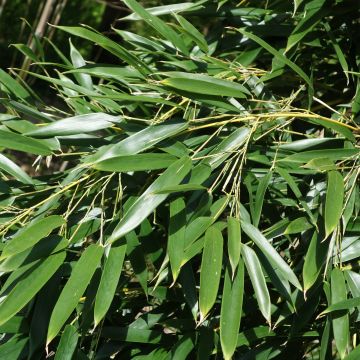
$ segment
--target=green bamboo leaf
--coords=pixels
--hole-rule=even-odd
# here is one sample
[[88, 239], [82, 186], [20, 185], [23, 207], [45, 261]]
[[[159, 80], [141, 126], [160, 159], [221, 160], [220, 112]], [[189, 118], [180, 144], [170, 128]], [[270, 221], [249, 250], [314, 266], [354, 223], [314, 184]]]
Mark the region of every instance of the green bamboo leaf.
[[[79, 68], [86, 65], [86, 63], [79, 51], [75, 48], [71, 41], [71, 39], [69, 39], [70, 47], [70, 55], [72, 62], [74, 68]], [[93, 90], [93, 85], [91, 77], [87, 74], [83, 73], [75, 73], [74, 75], [80, 85], [90, 90]]]
[[22, 99], [28, 101], [31, 97], [30, 93], [18, 82], [9, 75], [4, 70], [0, 69], [0, 83], [4, 85], [8, 90], [16, 96], [16, 98]]
[[155, 51], [164, 52], [165, 48], [161, 43], [153, 41], [148, 38], [139, 35], [132, 32], [116, 29], [113, 30], [118, 34], [126, 41], [131, 43], [138, 48], [140, 47], [141, 48], [145, 50], [150, 50], [150, 49]]
[[358, 272], [350, 271], [349, 270], [344, 272], [347, 284], [349, 287], [353, 298], [360, 297], [360, 274], [356, 273]]
[[300, 290], [303, 290], [296, 276], [293, 271], [290, 267], [284, 260], [276, 251], [269, 242], [262, 234], [257, 228], [247, 222], [241, 221], [241, 227], [244, 232], [249, 236], [264, 254], [272, 264], [276, 268], [282, 273], [283, 277], [293, 284], [296, 287]]
[[170, 218], [169, 222], [168, 243], [167, 251], [169, 256], [170, 263], [173, 276], [173, 282], [175, 282], [180, 272], [184, 255], [185, 240], [186, 210], [186, 206], [183, 198], [177, 198], [170, 203]]
[[279, 160], [279, 162], [284, 162], [293, 163], [299, 166], [307, 163], [313, 159], [318, 158], [322, 158], [326, 157], [331, 160], [335, 161], [347, 159], [358, 154], [358, 149], [344, 148], [337, 149], [315, 150], [305, 151], [293, 154]]
[[350, 310], [356, 307], [360, 306], [360, 297], [354, 297], [356, 298], [352, 298], [344, 300], [334, 303], [329, 306], [322, 312], [321, 311], [321, 315], [324, 315], [333, 312], [345, 310]]
[[126, 251], [128, 259], [130, 262], [135, 276], [142, 288], [147, 297], [148, 293], [148, 267], [146, 261], [144, 252], [144, 248], [141, 243], [135, 231], [132, 231], [125, 235], [125, 238], [127, 243], [127, 247]]
[[[159, 6], [148, 8], [146, 9], [150, 14], [158, 16], [161, 15], [171, 14], [186, 11], [195, 6], [195, 4], [191, 2], [183, 2], [185, 3], [172, 4]], [[140, 20], [143, 18], [136, 13], [133, 13], [123, 18], [120, 19], [124, 21], [129, 21]]]
[[[326, 0], [314, 0], [306, 3], [305, 8], [305, 12], [306, 16], [305, 16], [299, 21], [294, 29], [288, 38], [285, 52], [287, 52], [294, 46], [299, 42], [309, 33], [313, 30], [313, 29], [321, 20], [328, 12], [328, 9], [322, 9], [322, 8]], [[295, 14], [296, 9], [294, 9]]]
[[182, 268], [178, 280], [181, 286], [182, 291], [184, 295], [185, 300], [190, 309], [192, 314], [195, 321], [197, 320], [198, 309], [197, 292], [195, 279], [194, 275], [193, 270], [190, 264], [185, 264]]
[[59, 268], [64, 261], [66, 256], [65, 252], [59, 252], [59, 253], [52, 255], [41, 261], [28, 273], [24, 272], [25, 276], [23, 276], [3, 299], [0, 305], [0, 325], [4, 324], [21, 310], [27, 303], [33, 299], [33, 298], [52, 276]]
[[250, 129], [245, 127], [241, 127], [230, 134], [205, 157], [201, 162], [202, 165], [209, 165], [213, 170], [224, 163], [224, 162], [231, 154], [242, 146], [247, 140], [250, 135]]
[[344, 359], [345, 360], [358, 360], [360, 357], [360, 345], [359, 345], [351, 351]]
[[181, 132], [187, 128], [188, 124], [184, 121], [178, 122], [170, 122], [164, 125], [160, 125], [150, 126], [140, 131], [117, 143], [101, 147], [96, 153], [85, 158], [85, 163], [92, 164], [116, 157], [133, 155], [146, 150], [152, 147], [159, 142]]
[[235, 275], [228, 265], [225, 272], [225, 278], [221, 305], [220, 322], [220, 337], [221, 345], [225, 360], [231, 359], [236, 349], [242, 313], [242, 307], [244, 291], [244, 264], [242, 260], [239, 260]]
[[271, 302], [270, 297], [263, 272], [260, 263], [256, 254], [251, 248], [246, 245], [242, 245], [241, 253], [245, 263], [247, 271], [250, 277], [255, 293], [256, 298], [261, 312], [264, 317], [269, 324], [271, 323]]
[[163, 74], [170, 77], [169, 78], [162, 80], [161, 83], [172, 88], [193, 93], [222, 96], [227, 96], [239, 98], [247, 98], [245, 97], [251, 93], [242, 85], [234, 82], [213, 77], [201, 74], [190, 74], [182, 72], [169, 72]]
[[174, 14], [177, 20], [181, 26], [183, 30], [199, 47], [203, 52], [207, 53], [208, 51], [208, 46], [207, 42], [202, 34], [188, 21], [183, 17], [177, 14]]
[[71, 360], [75, 351], [77, 344], [79, 335], [75, 326], [71, 325], [66, 325], [66, 326], [62, 335], [60, 339], [60, 341], [56, 351], [54, 360]]
[[69, 244], [68, 240], [60, 236], [56, 235], [51, 235], [45, 237], [34, 245], [21, 252], [15, 254], [4, 259], [0, 264], [0, 272], [11, 272], [23, 266], [60, 251], [66, 248]]
[[29, 331], [29, 326], [28, 322], [25, 317], [21, 316], [14, 316], [8, 321], [0, 326], [0, 332], [2, 333], [15, 334], [28, 333]]
[[329, 159], [325, 157], [326, 158], [315, 158], [311, 160], [304, 165], [303, 166], [304, 168], [313, 169], [319, 171], [323, 171], [336, 170], [336, 164], [332, 161]]
[[31, 247], [32, 247], [42, 239], [51, 233], [55, 229], [65, 224], [65, 220], [60, 216], [56, 215], [52, 215], [41, 219], [36, 219], [28, 225], [18, 231], [6, 244], [1, 255], [1, 259], [8, 257], [21, 252]]
[[181, 184], [179, 185], [169, 186], [162, 189], [158, 191], [155, 191], [154, 194], [169, 194], [179, 192], [184, 192], [202, 190], [206, 190], [206, 188], [205, 187], [201, 185], [191, 184]]
[[331, 41], [337, 56], [337, 58], [343, 70], [344, 74], [347, 79], [348, 84], [349, 82], [349, 74], [348, 76], [349, 67], [347, 62], [346, 57], [338, 43], [335, 37], [331, 31], [331, 29], [328, 23], [326, 21], [324, 24], [325, 31], [326, 30]]
[[166, 168], [172, 164], [177, 159], [175, 156], [167, 154], [150, 153], [146, 154], [140, 154], [114, 157], [106, 160], [100, 161], [94, 164], [93, 167], [98, 170], [104, 171], [119, 172], [141, 171], [145, 171], [156, 170]]
[[293, 234], [300, 233], [312, 228], [314, 226], [313, 225], [309, 223], [306, 217], [300, 217], [296, 219], [292, 221], [291, 221], [284, 231], [284, 234]]
[[331, 323], [328, 318], [326, 321], [326, 322], [321, 339], [321, 344], [319, 358], [320, 356], [320, 360], [326, 360], [326, 355], [328, 351], [329, 347], [330, 333], [331, 327]]
[[114, 55], [118, 57], [126, 62], [137, 70], [144, 75], [146, 75], [152, 72], [146, 64], [123, 47], [116, 42], [92, 30], [85, 28], [81, 27], [59, 26], [54, 26], [65, 32], [69, 33], [78, 37], [83, 38], [97, 44]]
[[107, 241], [108, 244], [112, 243], [128, 233], [139, 225], [167, 198], [168, 194], [154, 194], [155, 192], [167, 187], [179, 184], [191, 170], [191, 160], [187, 157], [180, 159], [167, 168], [167, 170], [157, 178], [137, 200], [124, 215]]
[[[349, 319], [347, 311], [346, 313], [337, 314], [333, 314], [332, 317], [333, 332], [335, 341], [335, 344], [338, 351], [341, 359], [343, 359], [347, 353], [347, 349], [349, 342]], [[331, 273], [331, 305], [344, 301], [347, 297], [347, 292], [344, 275], [342, 271], [338, 268], [334, 268]]]
[[228, 217], [227, 221], [228, 225], [228, 253], [231, 267], [232, 271], [232, 275], [234, 275], [235, 271], [240, 259], [241, 247], [241, 234], [240, 221], [237, 219], [232, 217]]
[[328, 174], [328, 178], [326, 195], [325, 206], [325, 238], [327, 238], [335, 229], [338, 225], [341, 219], [344, 197], [344, 181], [342, 176], [340, 172], [336, 171], [330, 171]]
[[259, 184], [256, 193], [254, 206], [253, 217], [253, 223], [255, 227], [257, 227], [259, 223], [262, 209], [266, 190], [270, 182], [272, 176], [272, 172], [270, 170], [259, 182]]
[[42, 138], [58, 136], [74, 135], [84, 133], [92, 132], [108, 128], [119, 122], [119, 117], [106, 114], [101, 112], [99, 113], [93, 113], [80, 115], [64, 119], [58, 120], [48, 125], [43, 126], [33, 131], [26, 133], [27, 136]]
[[137, 1], [133, 0], [124, 0], [124, 3], [143, 20], [148, 23], [148, 25], [154, 28], [163, 38], [168, 40], [178, 49], [185, 54], [188, 54], [188, 50], [180, 35], [176, 33], [173, 29], [156, 16], [153, 15], [141, 6]]
[[304, 263], [303, 268], [303, 275], [304, 289], [305, 293], [314, 285], [325, 263], [328, 250], [328, 246], [329, 246], [327, 242], [322, 242], [322, 241], [315, 230], [312, 237], [306, 254]]
[[9, 159], [3, 155], [1, 153], [0, 156], [0, 169], [6, 172], [11, 175], [16, 179], [21, 182], [27, 184], [33, 184], [33, 182], [32, 178], [28, 175], [17, 165]]
[[48, 330], [46, 343], [48, 344], [56, 337], [60, 330], [75, 308], [86, 289], [95, 271], [99, 264], [104, 248], [97, 245], [93, 244], [88, 246], [76, 264], [69, 279], [65, 285], [59, 297], [51, 315]]
[[9, 131], [0, 130], [0, 147], [6, 148], [18, 151], [25, 152], [38, 155], [50, 155], [52, 152], [46, 143], [41, 141], [30, 138], [21, 134], [17, 134]]
[[223, 238], [221, 233], [214, 225], [205, 232], [205, 240], [202, 258], [200, 274], [199, 306], [200, 310], [200, 321], [203, 321], [215, 303], [218, 291], [221, 274], [223, 250]]
[[0, 359], [5, 360], [24, 359], [28, 346], [29, 338], [25, 337], [26, 338], [17, 337], [19, 336], [15, 336], [11, 338], [11, 339], [0, 345]]
[[172, 348], [170, 358], [173, 360], [180, 360], [187, 359], [190, 353], [194, 347], [195, 345], [195, 340], [193, 335], [191, 334], [187, 334], [180, 338], [180, 339]]
[[301, 192], [298, 186], [293, 178], [285, 169], [281, 168], [277, 168], [276, 170], [287, 183], [301, 204], [311, 220], [313, 224], [316, 224], [316, 220], [307, 203], [303, 199]]
[[245, 36], [259, 44], [261, 46], [276, 58], [279, 62], [283, 63], [288, 66], [295, 72], [308, 84], [309, 88], [313, 90], [313, 85], [311, 80], [308, 76], [300, 67], [290, 60], [289, 59], [266, 42], [257, 36], [244, 30], [245, 29], [236, 29]]
[[120, 243], [112, 245], [107, 256], [104, 266], [99, 286], [97, 292], [95, 302], [94, 312], [94, 316], [95, 328], [105, 316], [109, 308], [114, 297], [119, 280], [123, 265], [124, 260], [126, 253], [127, 243]]

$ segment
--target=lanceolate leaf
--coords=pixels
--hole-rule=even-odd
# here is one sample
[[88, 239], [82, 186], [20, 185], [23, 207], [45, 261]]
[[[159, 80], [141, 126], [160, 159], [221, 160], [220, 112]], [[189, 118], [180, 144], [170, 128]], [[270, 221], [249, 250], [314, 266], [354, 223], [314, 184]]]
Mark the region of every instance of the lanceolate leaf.
[[172, 272], [173, 276], [173, 281], [176, 281], [180, 271], [184, 257], [185, 237], [186, 214], [185, 210], [186, 206], [183, 198], [178, 198], [170, 203], [170, 215], [169, 226], [168, 247], [167, 249], [169, 257]]
[[122, 156], [133, 155], [146, 150], [150, 148], [159, 142], [172, 136], [186, 129], [188, 124], [182, 121], [180, 122], [177, 121], [163, 125], [150, 126], [140, 131], [117, 143], [102, 147], [95, 154], [85, 158], [85, 162], [91, 164]]
[[52, 231], [57, 228], [64, 224], [65, 224], [65, 220], [60, 216], [56, 215], [52, 215], [41, 219], [36, 219], [26, 227], [18, 231], [7, 243], [2, 253], [0, 258], [5, 258], [23, 251], [33, 246], [43, 238], [47, 236]]
[[65, 252], [59, 252], [61, 253], [54, 254], [43, 260], [32, 269], [33, 270], [25, 275], [5, 297], [0, 304], [0, 326], [6, 322], [19, 312], [27, 303], [33, 299], [33, 298], [52, 276], [58, 269], [65, 260]]
[[350, 310], [356, 307], [360, 306], [360, 297], [355, 297], [357, 298], [352, 298], [344, 300], [334, 303], [329, 306], [321, 313], [322, 315], [327, 314], [333, 312], [344, 310]]
[[67, 360], [72, 358], [75, 351], [78, 340], [79, 335], [75, 326], [71, 325], [67, 325], [64, 330], [63, 334], [62, 334], [58, 348], [55, 354], [55, 359], [53, 360]]
[[120, 243], [112, 245], [106, 258], [98, 290], [97, 291], [95, 302], [94, 315], [95, 326], [97, 326], [104, 317], [109, 308], [114, 297], [119, 280], [121, 272], [123, 267], [123, 263], [126, 253], [126, 243]]
[[270, 324], [271, 320], [271, 305], [270, 296], [268, 290], [263, 272], [259, 261], [255, 252], [251, 248], [246, 245], [243, 245], [241, 250], [243, 258], [253, 286], [255, 294], [261, 313], [265, 317], [266, 321]]
[[328, 250], [328, 243], [323, 241], [319, 237], [317, 232], [315, 231], [312, 237], [306, 254], [303, 268], [303, 272], [304, 290], [305, 292], [313, 286], [317, 279], [325, 263]]
[[45, 126], [41, 126], [40, 128], [33, 131], [27, 133], [26, 135], [34, 137], [42, 138], [58, 136], [70, 135], [74, 135], [82, 133], [92, 132], [110, 127], [114, 125], [114, 123], [119, 122], [118, 117], [117, 117], [102, 113], [94, 113], [92, 114], [86, 114], [68, 118], [56, 121], [53, 123]]
[[221, 233], [214, 225], [206, 231], [205, 240], [200, 273], [200, 282], [199, 303], [201, 320], [203, 320], [212, 308], [216, 300], [221, 275], [223, 247], [223, 238]]
[[225, 96], [229, 96], [237, 98], [245, 98], [250, 93], [243, 85], [233, 82], [225, 80], [214, 78], [206, 75], [198, 74], [188, 74], [186, 73], [176, 72], [174, 73], [166, 73], [164, 74], [170, 77], [162, 81], [163, 85], [169, 86], [175, 89], [187, 91], [195, 93], [210, 95]]
[[232, 271], [232, 275], [235, 274], [235, 271], [240, 259], [241, 247], [241, 234], [240, 221], [237, 219], [229, 216], [228, 221], [228, 253], [231, 267]]
[[256, 42], [270, 53], [278, 60], [288, 66], [294, 71], [307, 83], [311, 90], [312, 88], [313, 90], [313, 85], [311, 80], [307, 74], [297, 65], [293, 62], [266, 42], [257, 36], [244, 30], [245, 29], [238, 29], [238, 31], [250, 39]]
[[77, 262], [72, 272], [70, 277], [62, 291], [53, 310], [50, 320], [47, 336], [47, 345], [53, 340], [75, 308], [88, 285], [95, 271], [99, 264], [103, 251], [103, 247], [93, 244], [86, 249]]
[[184, 158], [180, 159], [174, 163], [161, 175], [156, 179], [130, 208], [124, 215], [112, 234], [107, 241], [107, 243], [112, 243], [128, 233], [129, 232], [134, 229], [154, 211], [158, 205], [162, 203], [167, 198], [168, 194], [155, 194], [153, 193], [171, 185], [179, 184], [189, 172], [191, 168], [191, 160], [185, 156]]
[[181, 51], [186, 54], [188, 53], [188, 49], [186, 48], [185, 44], [179, 34], [178, 34], [169, 26], [160, 19], [149, 12], [140, 5], [137, 1], [133, 0], [124, 0], [124, 3], [137, 14], [152, 27], [163, 37], [168, 40], [176, 47]]
[[284, 277], [296, 287], [301, 290], [302, 288], [296, 276], [293, 271], [290, 267], [271, 245], [267, 239], [263, 236], [259, 230], [252, 225], [246, 222], [242, 221], [241, 224], [242, 229], [254, 242], [264, 254], [273, 265], [275, 267], [280, 271]]
[[2, 147], [18, 151], [26, 152], [39, 155], [49, 155], [53, 152], [49, 148], [46, 143], [22, 135], [7, 131], [0, 130], [0, 147]]
[[326, 232], [325, 237], [328, 237], [332, 233], [339, 223], [341, 217], [343, 204], [344, 194], [344, 181], [342, 176], [340, 172], [336, 171], [330, 171], [328, 174], [327, 190], [326, 194], [325, 209], [325, 230]]
[[0, 169], [11, 175], [17, 179], [17, 180], [26, 184], [33, 184], [33, 181], [31, 177], [25, 173], [22, 169], [9, 159], [3, 155], [1, 153], [0, 155]]
[[229, 266], [225, 269], [225, 278], [221, 305], [220, 324], [220, 337], [222, 350], [224, 354], [225, 359], [231, 359], [237, 345], [238, 335], [240, 326], [240, 322], [242, 314], [242, 307], [244, 291], [244, 265], [243, 261], [239, 259], [237, 270], [234, 275]]
[[256, 192], [253, 217], [253, 222], [254, 226], [258, 226], [260, 220], [261, 212], [264, 200], [265, 193], [270, 181], [272, 174], [273, 173], [269, 172], [259, 181], [259, 184]]
[[104, 171], [119, 172], [142, 171], [158, 170], [170, 166], [177, 158], [174, 156], [167, 154], [148, 153], [150, 154], [141, 154], [124, 156], [114, 157], [110, 159], [98, 162], [94, 164], [94, 168], [98, 170]]
[[147, 65], [128, 51], [123, 47], [116, 42], [96, 32], [86, 28], [81, 27], [55, 26], [58, 28], [66, 32], [93, 42], [96, 43], [111, 53], [123, 60], [127, 62], [128, 64], [133, 66], [143, 74], [145, 75], [151, 72]]
[[[342, 360], [346, 354], [349, 341], [349, 319], [348, 314], [346, 311], [345, 313], [335, 314], [332, 317], [333, 332], [336, 346]], [[335, 304], [345, 300], [347, 297], [347, 292], [344, 275], [342, 271], [338, 268], [334, 268], [331, 273], [331, 305]]]

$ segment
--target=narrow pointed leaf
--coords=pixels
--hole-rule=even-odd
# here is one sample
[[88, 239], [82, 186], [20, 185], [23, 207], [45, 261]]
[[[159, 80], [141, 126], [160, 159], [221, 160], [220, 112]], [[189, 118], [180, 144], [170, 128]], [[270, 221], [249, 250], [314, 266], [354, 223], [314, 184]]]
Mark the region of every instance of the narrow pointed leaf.
[[127, 247], [126, 243], [119, 243], [111, 246], [110, 250], [105, 262], [99, 286], [97, 292], [95, 302], [94, 313], [94, 317], [95, 325], [96, 327], [105, 316], [109, 308], [114, 297], [119, 280], [122, 269]]
[[107, 243], [111, 243], [119, 239], [135, 228], [139, 225], [167, 198], [168, 194], [155, 194], [153, 193], [166, 187], [179, 184], [189, 172], [191, 169], [191, 160], [185, 156], [184, 158], [180, 159], [174, 163], [150, 185], [147, 189], [130, 208], [124, 215], [112, 234], [107, 241]]
[[26, 133], [26, 135], [40, 138], [45, 137], [49, 137], [70, 135], [74, 135], [82, 133], [92, 132], [107, 128], [113, 126], [115, 122], [119, 122], [118, 117], [102, 113], [94, 113], [90, 114], [85, 114], [63, 119], [54, 122], [50, 124], [39, 128], [33, 131]]
[[42, 239], [51, 233], [55, 229], [65, 224], [65, 220], [60, 216], [56, 215], [52, 215], [41, 219], [38, 219], [34, 221], [27, 226], [18, 231], [6, 244], [0, 258], [8, 257], [23, 251], [31, 247], [32, 247]]
[[[347, 312], [344, 313], [336, 314], [332, 315], [332, 323], [333, 331], [335, 342], [336, 347], [342, 360], [345, 356], [349, 342], [349, 317]], [[346, 300], [347, 296], [347, 292], [344, 275], [342, 271], [338, 268], [334, 268], [331, 273], [331, 304], [334, 305], [342, 301]]]
[[263, 272], [260, 263], [256, 254], [251, 248], [246, 245], [242, 245], [242, 255], [246, 268], [251, 280], [255, 293], [256, 298], [261, 312], [265, 319], [270, 325], [271, 319], [271, 304], [270, 297]]
[[266, 190], [268, 186], [272, 176], [272, 172], [268, 172], [259, 182], [259, 184], [256, 192], [254, 208], [253, 219], [253, 223], [256, 228], [259, 224], [260, 218], [263, 204]]
[[311, 288], [315, 283], [325, 263], [328, 250], [328, 242], [322, 242], [322, 239], [320, 239], [317, 232], [314, 232], [312, 237], [306, 254], [304, 263], [303, 268], [303, 274], [304, 290], [305, 292]]
[[173, 276], [173, 281], [175, 282], [180, 272], [181, 267], [184, 256], [186, 220], [186, 206], [183, 198], [179, 198], [174, 200], [170, 204], [170, 213], [168, 243], [168, 247], [167, 249], [169, 257], [172, 272]]
[[207, 75], [197, 74], [190, 74], [179, 72], [175, 72], [173, 73], [166, 73], [164, 74], [170, 77], [162, 81], [163, 84], [172, 88], [184, 91], [188, 91], [194, 93], [210, 95], [223, 96], [228, 96], [238, 98], [245, 98], [250, 92], [242, 85], [231, 81], [215, 78]]
[[201, 319], [204, 319], [215, 303], [218, 291], [221, 274], [223, 247], [223, 238], [221, 232], [216, 227], [212, 226], [205, 232], [205, 240], [202, 258], [200, 274], [199, 306], [200, 308]]
[[244, 264], [242, 260], [239, 260], [237, 269], [234, 276], [229, 266], [225, 271], [225, 278], [221, 305], [220, 324], [220, 336], [222, 351], [226, 360], [231, 359], [236, 349], [242, 313], [242, 307], [244, 291]]
[[154, 28], [163, 38], [168, 40], [176, 47], [185, 54], [188, 54], [188, 50], [185, 45], [185, 44], [179, 34], [178, 34], [169, 26], [159, 18], [153, 15], [141, 6], [137, 1], [133, 0], [124, 0], [124, 3], [143, 20], [148, 23], [148, 25]]
[[186, 129], [188, 125], [184, 121], [180, 122], [167, 123], [166, 125], [162, 125], [150, 126], [142, 130], [115, 144], [108, 145], [100, 148], [96, 153], [85, 158], [85, 163], [89, 163], [92, 164], [109, 159], [121, 156], [133, 155], [146, 150], [150, 148], [159, 142], [172, 136]]
[[140, 154], [124, 156], [115, 157], [95, 163], [93, 166], [95, 169], [103, 171], [120, 172], [141, 171], [145, 171], [156, 170], [166, 168], [172, 164], [177, 158], [174, 156], [167, 154], [148, 153], [150, 154]]
[[33, 184], [33, 182], [32, 178], [28, 175], [17, 165], [9, 159], [3, 155], [1, 153], [0, 155], [0, 170], [2, 170], [9, 174], [19, 181], [26, 184]]
[[296, 276], [293, 271], [290, 267], [272, 246], [269, 242], [256, 227], [246, 222], [242, 221], [241, 226], [242, 230], [249, 236], [264, 254], [273, 265], [276, 268], [282, 273], [283, 277], [293, 284], [296, 287], [301, 290], [302, 288]]
[[4, 324], [21, 310], [27, 303], [33, 299], [33, 298], [52, 276], [59, 268], [65, 259], [65, 252], [61, 252], [50, 256], [43, 260], [26, 276], [22, 278], [0, 303], [0, 325]]
[[18, 151], [25, 152], [38, 155], [50, 155], [52, 152], [46, 143], [31, 138], [20, 134], [13, 133], [8, 131], [0, 130], [0, 147], [2, 147]]
[[342, 176], [340, 172], [336, 171], [330, 171], [328, 174], [328, 178], [326, 195], [325, 208], [325, 230], [326, 232], [325, 237], [328, 237], [335, 229], [338, 225], [340, 221], [341, 217], [344, 198], [344, 181]]
[[100, 262], [101, 257], [103, 253], [103, 247], [93, 244], [88, 246], [76, 264], [69, 279], [65, 285], [59, 297], [51, 315], [47, 336], [47, 344], [49, 344], [57, 335], [77, 305], [81, 297], [85, 291], [94, 273]]
[[67, 325], [65, 328], [60, 340], [60, 342], [56, 351], [54, 360], [71, 360], [75, 351], [78, 340], [79, 335], [75, 326], [71, 325]]
[[241, 247], [241, 234], [240, 221], [237, 219], [229, 216], [228, 221], [228, 252], [231, 268], [232, 270], [232, 274], [235, 274], [235, 271], [240, 259]]
[[290, 67], [293, 71], [297, 73], [308, 85], [311, 89], [313, 89], [313, 85], [311, 80], [309, 77], [300, 67], [290, 60], [284, 55], [278, 51], [266, 42], [257, 36], [244, 30], [245, 29], [236, 29], [245, 36], [259, 44], [261, 46], [275, 57], [278, 61], [283, 63]]

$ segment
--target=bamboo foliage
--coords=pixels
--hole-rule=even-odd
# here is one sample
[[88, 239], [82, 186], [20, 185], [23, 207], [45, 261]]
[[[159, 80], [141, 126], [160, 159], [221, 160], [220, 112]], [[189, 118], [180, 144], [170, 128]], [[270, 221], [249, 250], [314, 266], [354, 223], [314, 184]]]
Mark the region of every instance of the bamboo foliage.
[[[359, 255], [360, 166], [359, 125], [356, 107], [359, 72], [355, 48], [359, 44], [347, 35], [357, 23], [354, 13], [355, 5], [338, 1], [330, 10], [342, 11], [341, 17], [331, 15], [325, 2], [318, 0], [281, 4], [246, 3], [205, 1], [180, 3], [146, 9], [136, 0], [122, 1], [132, 13], [120, 21], [142, 21], [149, 35], [117, 29], [118, 42], [86, 26], [56, 26], [58, 31], [99, 46], [118, 60], [111, 64], [88, 62], [71, 40], [68, 55], [51, 43], [59, 58], [56, 64], [45, 62], [28, 53], [28, 59], [43, 71], [13, 70], [13, 76], [22, 71], [39, 82], [60, 106], [45, 101], [25, 82], [0, 70], [1, 104], [5, 110], [0, 115], [0, 175], [0, 281], [0, 331], [8, 341], [0, 344], [0, 358], [37, 359], [49, 356], [60, 359], [105, 359], [109, 358], [144, 359], [282, 359], [286, 358], [355, 359], [359, 351], [358, 341], [360, 296]], [[27, 154], [37, 167], [31, 175], [19, 166], [15, 153]], [[204, 17], [212, 21], [205, 36], [201, 27]], [[346, 32], [330, 30], [340, 23], [347, 25]]]

